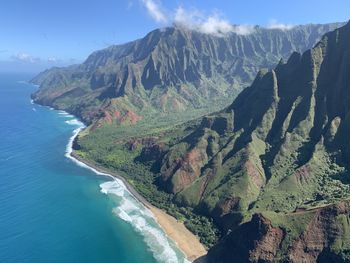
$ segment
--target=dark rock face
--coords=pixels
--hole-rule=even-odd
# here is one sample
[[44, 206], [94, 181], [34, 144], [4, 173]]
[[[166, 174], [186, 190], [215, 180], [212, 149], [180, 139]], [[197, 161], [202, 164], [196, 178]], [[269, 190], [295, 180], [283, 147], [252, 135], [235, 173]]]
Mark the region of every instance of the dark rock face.
[[317, 35], [327, 26], [306, 26], [287, 31], [257, 29], [255, 34], [246, 36], [232, 35], [218, 37], [172, 28], [152, 32], [143, 39], [121, 46], [117, 46], [92, 54], [84, 64], [70, 69], [56, 69], [39, 76], [35, 81], [41, 84], [41, 89], [33, 96], [37, 101], [75, 112], [96, 126], [123, 120], [133, 124], [141, 119], [140, 113], [150, 108], [162, 111], [182, 110], [210, 103], [225, 104], [221, 99], [232, 93], [229, 83], [248, 83], [260, 67], [271, 67], [271, 62], [293, 53], [285, 64], [282, 60], [274, 70], [260, 70], [251, 85], [242, 91], [232, 104], [220, 111], [188, 124], [185, 129], [174, 132], [177, 139], [170, 143], [160, 135], [146, 141], [132, 140], [128, 145], [131, 150], [142, 146], [141, 154], [135, 159], [140, 162], [155, 162], [157, 179], [164, 190], [172, 194], [177, 204], [190, 207], [212, 217], [226, 235], [218, 244], [209, 251], [208, 259], [214, 263], [247, 262], [350, 262], [350, 216], [349, 212], [350, 186], [349, 182], [350, 144], [350, 23], [343, 27], [327, 34], [311, 49], [301, 54], [292, 50], [302, 51], [312, 45]]
[[[344, 225], [338, 218], [349, 218], [350, 210], [349, 201], [345, 201], [337, 204], [316, 210], [312, 219], [298, 240], [296, 240], [289, 250], [289, 260], [292, 262], [315, 262], [333, 262], [324, 260], [328, 257], [331, 258], [337, 258], [337, 253], [335, 253], [329, 249], [340, 237], [344, 237], [346, 229], [349, 225]], [[338, 255], [338, 262], [349, 262], [349, 255]]]
[[240, 90], [251, 82], [258, 69], [264, 67], [272, 68], [281, 58], [286, 59], [294, 51], [302, 52], [313, 46], [320, 38], [326, 32], [340, 26], [342, 24], [328, 24], [324, 25], [311, 25], [299, 26], [288, 31], [276, 30], [270, 30], [257, 27], [251, 35], [238, 35], [234, 33], [219, 37], [179, 28], [168, 28], [156, 30], [150, 33], [142, 39], [119, 46], [114, 46], [92, 53], [83, 64], [66, 68], [56, 68], [43, 72], [33, 79], [33, 83], [40, 85], [40, 89], [33, 95], [33, 99], [39, 103], [67, 110], [78, 115], [89, 123], [99, 118], [98, 112], [102, 110], [135, 111], [146, 112], [151, 109], [168, 112], [175, 111], [181, 111], [191, 108], [202, 108], [215, 103], [210, 107], [217, 110], [227, 105], [237, 94]]
[[233, 131], [233, 116], [228, 115], [230, 114], [226, 114], [222, 116], [219, 116], [221, 115], [213, 117], [211, 116], [204, 117], [202, 121], [202, 127], [205, 128], [211, 129], [215, 131], [220, 135], [222, 135], [226, 132], [230, 132]]
[[338, 204], [316, 209], [309, 211], [296, 212], [288, 216], [294, 217], [306, 213], [311, 213], [311, 218], [304, 230], [291, 244], [288, 248], [285, 255], [281, 256], [281, 249], [283, 249], [283, 240], [287, 238], [288, 233], [282, 228], [273, 226], [271, 222], [260, 214], [255, 214], [249, 222], [243, 224], [238, 228], [228, 234], [218, 245], [211, 249], [208, 256], [210, 262], [277, 262], [305, 263], [324, 262], [349, 262], [349, 255], [333, 252], [330, 248], [340, 237], [344, 237], [344, 226], [338, 219], [343, 217], [349, 219], [349, 202], [345, 201]]
[[350, 23], [345, 26], [325, 35], [315, 47], [301, 54], [294, 53], [286, 63], [281, 62], [274, 70], [261, 70], [252, 85], [244, 90], [225, 110], [205, 117], [193, 128], [192, 132], [170, 148], [162, 160], [163, 165], [160, 173], [166, 184], [165, 188], [176, 195], [176, 201], [182, 205], [190, 206], [212, 216], [227, 236], [208, 253], [213, 262], [328, 262], [350, 262], [350, 243], [347, 238], [350, 219], [349, 206], [350, 195], [349, 174], [350, 160], [349, 156], [350, 142], [350, 56]]
[[236, 263], [255, 262], [274, 262], [276, 256], [284, 236], [283, 230], [277, 227], [273, 227], [270, 221], [259, 214], [255, 214], [249, 222], [244, 224], [234, 231], [230, 232], [230, 233], [221, 244], [211, 250], [208, 256], [210, 262], [232, 262]]

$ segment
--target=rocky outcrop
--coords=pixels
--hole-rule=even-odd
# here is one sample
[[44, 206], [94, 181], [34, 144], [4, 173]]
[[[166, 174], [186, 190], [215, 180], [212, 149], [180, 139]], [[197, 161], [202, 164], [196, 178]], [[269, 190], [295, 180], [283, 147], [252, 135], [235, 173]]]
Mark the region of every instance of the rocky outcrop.
[[176, 203], [185, 206], [190, 206], [204, 214], [210, 215], [227, 235], [210, 253], [215, 262], [328, 262], [349, 262], [349, 243], [347, 239], [349, 217], [348, 204], [350, 197], [349, 171], [350, 127], [350, 108], [348, 103], [350, 96], [350, 56], [350, 24], [325, 35], [314, 48], [301, 54], [294, 53], [286, 63], [280, 62], [274, 70], [261, 70], [252, 85], [246, 89], [223, 111], [204, 117], [195, 124], [187, 124], [191, 131], [173, 145], [169, 145], [169, 150], [162, 159], [162, 168], [159, 172], [167, 190], [174, 194]]
[[[332, 246], [340, 239], [346, 238], [344, 230], [349, 225], [342, 225], [342, 222], [336, 220], [343, 217], [348, 219], [350, 215], [349, 202], [340, 202], [339, 204], [326, 207], [327, 208], [317, 209], [314, 213], [313, 218], [307, 226], [305, 230], [292, 244], [288, 252], [288, 257], [290, 262], [301, 262], [305, 263], [320, 262], [328, 262], [323, 260], [328, 256], [325, 254], [331, 254]], [[345, 260], [337, 262], [346, 262]]]
[[222, 243], [213, 248], [208, 255], [209, 262], [218, 262], [216, 263], [227, 262], [241, 263], [252, 262], [274, 262], [278, 253], [282, 241], [285, 235], [284, 231], [281, 228], [272, 226], [272, 222], [260, 214], [257, 214], [252, 217], [251, 221], [243, 224], [235, 230], [229, 232], [229, 234], [221, 241]]
[[168, 182], [168, 188], [171, 192], [176, 193], [182, 190], [188, 185], [198, 179], [201, 174], [201, 169], [207, 162], [208, 156], [207, 158], [206, 149], [207, 145], [202, 145], [198, 147], [195, 147], [187, 153], [182, 157], [176, 159], [171, 162], [167, 162], [162, 168], [162, 177], [163, 181]]
[[[280, 217], [285, 223], [289, 221], [295, 221], [309, 213], [308, 220], [302, 219], [298, 227], [302, 229], [299, 235], [292, 238], [288, 237], [290, 234], [283, 224], [274, 226], [274, 223], [267, 218], [260, 214], [255, 214], [249, 222], [243, 224], [236, 229], [229, 232], [225, 238], [215, 247], [209, 253], [209, 262], [214, 262], [218, 263], [225, 262], [281, 262], [300, 263], [331, 262], [348, 262], [350, 255], [347, 250], [349, 245], [347, 241], [347, 229], [349, 225], [350, 210], [349, 201], [344, 201], [337, 204], [312, 210], [293, 213], [286, 216], [274, 215], [274, 217]], [[342, 249], [344, 253], [339, 253]]]
[[[350, 262], [349, 213], [350, 185], [349, 175], [350, 155], [350, 24], [327, 34], [311, 49], [302, 53], [294, 52], [287, 61], [281, 60], [275, 69], [260, 70], [252, 84], [241, 92], [235, 100], [223, 110], [213, 113], [208, 116], [138, 138], [129, 138], [112, 143], [121, 144], [117, 153], [122, 154], [126, 148], [133, 161], [125, 160], [135, 170], [142, 164], [153, 172], [150, 181], [167, 192], [176, 204], [213, 218], [224, 234], [223, 239], [209, 251], [209, 259], [214, 263], [248, 262]], [[235, 84], [249, 83], [259, 67], [270, 67], [272, 62], [289, 55], [292, 50], [302, 51], [316, 39], [317, 34], [327, 27], [313, 25], [286, 31], [259, 29], [253, 34], [246, 36], [233, 34], [217, 37], [176, 28], [153, 31], [143, 39], [121, 46], [116, 46], [94, 53], [82, 65], [69, 69], [57, 69], [45, 73], [34, 80], [42, 86], [33, 97], [36, 101], [76, 112], [95, 125], [131, 125], [139, 123], [154, 113], [172, 114], [177, 111], [205, 107], [209, 111], [213, 110], [212, 105], [221, 106], [233, 97]], [[106, 155], [112, 158], [112, 150]]]

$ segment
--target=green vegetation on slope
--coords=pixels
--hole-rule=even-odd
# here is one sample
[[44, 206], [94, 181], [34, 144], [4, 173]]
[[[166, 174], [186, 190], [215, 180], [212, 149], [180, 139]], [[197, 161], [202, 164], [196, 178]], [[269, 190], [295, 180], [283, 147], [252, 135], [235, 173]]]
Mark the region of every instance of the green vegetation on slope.
[[[159, 155], [156, 148], [152, 154], [143, 153], [143, 144], [151, 144], [156, 138], [150, 135], [144, 138], [139, 138], [126, 137], [119, 134], [115, 138], [115, 143], [111, 144], [109, 127], [105, 126], [92, 134], [95, 136], [87, 136], [82, 133], [79, 137], [77, 149], [74, 153], [81, 157], [92, 162], [107, 168], [121, 175], [144, 197], [153, 205], [163, 210], [185, 224], [187, 228], [197, 235], [198, 235], [202, 243], [209, 248], [213, 246], [217, 241], [220, 235], [219, 231], [210, 218], [195, 213], [191, 207], [183, 207], [179, 206], [172, 201], [173, 195], [160, 190], [157, 184], [157, 174], [155, 171], [157, 164], [157, 159], [151, 154]], [[178, 136], [182, 135], [187, 132], [181, 129], [175, 132], [169, 131], [162, 131], [163, 141], [176, 143], [178, 140]], [[109, 138], [107, 141], [101, 138]], [[123, 129], [127, 130], [125, 125]], [[133, 125], [128, 128], [132, 129]]]
[[[214, 259], [218, 249], [229, 258], [233, 250], [250, 256], [246, 260], [253, 261], [263, 259], [269, 261], [280, 259], [298, 262], [303, 255], [313, 261], [334, 257], [347, 258], [347, 240], [344, 234], [347, 230], [348, 204], [342, 201], [350, 199], [350, 188], [348, 176], [350, 131], [349, 112], [347, 97], [350, 80], [346, 74], [350, 67], [346, 54], [350, 46], [350, 25], [326, 35], [320, 43], [302, 55], [294, 53], [286, 63], [281, 62], [274, 71], [261, 70], [252, 85], [243, 91], [230, 106], [224, 110], [199, 119], [167, 128], [155, 125], [151, 128], [142, 125], [142, 121], [137, 124], [120, 127], [118, 132], [112, 134], [113, 126], [106, 125], [79, 137], [79, 149], [85, 156], [109, 168], [123, 171], [141, 193], [176, 217], [190, 219], [186, 224], [197, 232], [208, 246], [215, 242], [214, 234], [205, 236], [207, 223], [191, 217], [194, 213], [212, 218], [225, 237], [209, 252]], [[248, 245], [243, 247], [232, 239], [234, 235], [244, 235]], [[160, 193], [166, 200], [163, 206], [155, 193]], [[317, 249], [312, 246], [312, 242], [317, 242]], [[252, 238], [258, 242], [251, 244]], [[128, 129], [136, 128], [134, 133]]]
[[[229, 262], [233, 255], [241, 255], [242, 262], [277, 261], [300, 262], [300, 258], [308, 258], [310, 263], [331, 258], [348, 258], [347, 224], [349, 211], [347, 200], [350, 196], [348, 172], [350, 141], [350, 117], [348, 105], [349, 69], [349, 24], [347, 26], [325, 36], [319, 44], [302, 55], [294, 52], [286, 64], [281, 61], [274, 71], [261, 70], [252, 85], [244, 90], [226, 109], [198, 119], [194, 117], [217, 110], [234, 97], [239, 84], [248, 83], [259, 66], [269, 66], [282, 55], [287, 55], [293, 50], [278, 45], [280, 39], [285, 39], [295, 47], [293, 37], [308, 38], [310, 31], [302, 27], [287, 32], [258, 30], [258, 34], [247, 37], [232, 35], [220, 38], [172, 29], [152, 33], [142, 40], [95, 53], [82, 65], [74, 69], [58, 69], [44, 73], [35, 80], [43, 86], [33, 97], [36, 101], [73, 112], [91, 124], [79, 137], [75, 145], [76, 153], [82, 157], [122, 174], [147, 200], [183, 221], [209, 247], [216, 243], [219, 233], [214, 224], [218, 227], [224, 238], [208, 253], [213, 262]], [[255, 48], [243, 54], [227, 47], [238, 39], [248, 41]], [[209, 62], [199, 55], [193, 41], [197, 37], [209, 58]], [[169, 48], [170, 44], [179, 39], [185, 41], [188, 52], [180, 53], [181, 47]], [[278, 48], [275, 54], [266, 54], [265, 37]], [[207, 49], [208, 42], [214, 41], [214, 50]], [[139, 48], [145, 40], [153, 45]], [[311, 43], [304, 39], [300, 49]]]
[[253, 33], [248, 35], [228, 34], [224, 36], [216, 36], [176, 27], [154, 30], [143, 38], [123, 45], [109, 47], [109, 48], [92, 53], [83, 64], [64, 68], [55, 68], [45, 71], [34, 78], [32, 82], [40, 85], [40, 89], [33, 95], [33, 99], [39, 103], [68, 111], [82, 118], [85, 122], [90, 124], [98, 121], [100, 126], [115, 121], [119, 123], [130, 122], [137, 122], [140, 118], [157, 117], [159, 113], [171, 115], [175, 112], [180, 113], [192, 112], [192, 116], [197, 117], [221, 109], [229, 104], [244, 87], [250, 84], [258, 70], [263, 67], [272, 68], [281, 58], [286, 59], [294, 51], [302, 52], [311, 47], [318, 41], [323, 34], [342, 25], [340, 22], [334, 24], [298, 26], [288, 31], [265, 29], [257, 26]]

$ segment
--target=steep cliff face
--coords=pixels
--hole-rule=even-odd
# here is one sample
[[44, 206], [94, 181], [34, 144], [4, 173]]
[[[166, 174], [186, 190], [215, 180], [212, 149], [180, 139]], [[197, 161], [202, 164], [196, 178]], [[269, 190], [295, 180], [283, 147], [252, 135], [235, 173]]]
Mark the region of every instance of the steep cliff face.
[[[325, 35], [315, 47], [301, 54], [293, 53], [287, 63], [280, 62], [274, 70], [263, 70], [259, 72], [252, 85], [244, 90], [225, 110], [203, 118], [201, 122], [190, 128], [191, 132], [170, 147], [163, 155], [159, 171], [162, 185], [165, 190], [175, 194], [175, 201], [180, 205], [191, 206], [197, 210], [212, 216], [221, 227], [228, 234], [219, 245], [209, 253], [214, 262], [332, 262], [327, 260], [340, 260], [338, 262], [349, 262], [349, 243], [346, 235], [350, 219], [349, 214], [350, 185], [349, 173], [350, 157], [350, 24]], [[231, 261], [237, 254], [237, 261]]]
[[[307, 211], [301, 211], [283, 215], [276, 214], [272, 215], [255, 214], [249, 222], [244, 223], [239, 227], [234, 230], [209, 252], [208, 258], [210, 262], [215, 262], [219, 263], [224, 262], [284, 262], [307, 263], [318, 262], [322, 263], [339, 262], [349, 262], [350, 256], [348, 252], [349, 246], [348, 236], [349, 226], [349, 201], [345, 201], [332, 205]], [[269, 217], [273, 218], [271, 221]]]
[[302, 52], [314, 45], [324, 33], [342, 25], [340, 24], [328, 24], [324, 25], [311, 25], [299, 26], [287, 31], [267, 29], [256, 27], [254, 33], [247, 35], [228, 34], [224, 36], [214, 36], [180, 28], [168, 28], [155, 30], [142, 39], [119, 46], [114, 46], [93, 53], [83, 64], [67, 68], [55, 68], [42, 73], [32, 80], [41, 88], [33, 95], [33, 99], [39, 103], [67, 110], [80, 116], [89, 123], [103, 118], [108, 111], [112, 117], [117, 111], [124, 115], [128, 112], [143, 114], [155, 111], [168, 113], [182, 111], [193, 108], [208, 108], [206, 112], [217, 110], [221, 107], [226, 106], [242, 88], [249, 84], [259, 69], [263, 67], [272, 67], [282, 58], [286, 59], [294, 51]]
[[[141, 190], [153, 196], [162, 189], [170, 194], [156, 201], [173, 198], [172, 202], [213, 218], [225, 235], [219, 243], [209, 251], [209, 259], [213, 262], [350, 262], [349, 215], [350, 185], [349, 173], [350, 157], [350, 24], [327, 34], [311, 49], [303, 53], [293, 53], [285, 64], [282, 60], [274, 70], [260, 70], [251, 85], [223, 110], [170, 129], [160, 128], [148, 134], [142, 133], [148, 126], [139, 126], [136, 133], [131, 129], [115, 128], [114, 123], [140, 123], [151, 113], [174, 112], [207, 104], [223, 105], [222, 97], [229, 99], [232, 92], [226, 83], [245, 83], [260, 66], [270, 66], [266, 58], [277, 59], [295, 48], [292, 36], [304, 43], [311, 44], [306, 36], [316, 35], [305, 33], [305, 26], [287, 32], [259, 29], [250, 36], [229, 35], [224, 37], [215, 37], [173, 28], [153, 32], [141, 40], [95, 53], [82, 65], [69, 69], [58, 69], [45, 73], [36, 80], [42, 86], [34, 97], [37, 101], [76, 112], [94, 124], [75, 142], [80, 154], [110, 168], [134, 174], [133, 182], [143, 182]], [[103, 129], [105, 123], [112, 124]]]

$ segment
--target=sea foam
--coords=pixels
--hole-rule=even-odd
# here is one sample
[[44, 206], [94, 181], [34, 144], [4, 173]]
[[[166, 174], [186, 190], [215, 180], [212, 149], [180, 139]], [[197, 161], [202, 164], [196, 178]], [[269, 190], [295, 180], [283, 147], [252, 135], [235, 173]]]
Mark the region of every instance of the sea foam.
[[[79, 133], [85, 126], [84, 124], [76, 119], [66, 121], [67, 125], [68, 124], [77, 126], [77, 128], [73, 130], [73, 134], [70, 138], [66, 147], [66, 151], [65, 156], [73, 161], [80, 166], [84, 167], [85, 168], [90, 168], [90, 167], [79, 161], [71, 156], [71, 154], [73, 151], [73, 144], [75, 139], [78, 135]], [[94, 168], [93, 170], [95, 170]]]
[[157, 261], [167, 263], [190, 263], [179, 249], [177, 249], [175, 243], [170, 240], [158, 224], [152, 213], [130, 193], [124, 183], [120, 179], [116, 178], [109, 174], [100, 172], [94, 168], [89, 166], [73, 157], [71, 154], [73, 150], [73, 142], [81, 130], [85, 127], [84, 124], [76, 119], [65, 122], [71, 125], [76, 125], [77, 127], [73, 132], [73, 136], [70, 138], [66, 148], [66, 152], [65, 156], [70, 159], [78, 165], [82, 167], [90, 170], [97, 174], [109, 177], [113, 179], [112, 181], [105, 182], [100, 185], [101, 191], [104, 194], [115, 196], [118, 200], [118, 206], [113, 209], [113, 213], [121, 219], [131, 224], [135, 230], [141, 234], [150, 250]]
[[67, 112], [61, 110], [59, 112], [58, 110], [58, 114], [62, 117], [67, 118], [73, 118], [75, 117]]
[[84, 124], [82, 122], [76, 119], [71, 119], [73, 120], [69, 120], [65, 121], [67, 124], [77, 126], [82, 126], [83, 128]]
[[153, 254], [157, 261], [171, 263], [188, 262], [181, 253], [176, 253], [176, 248], [174, 243], [169, 240], [167, 236], [157, 223], [155, 218], [150, 211], [133, 197], [121, 180], [116, 179], [112, 181], [103, 183], [100, 185], [102, 193], [113, 195], [117, 197], [118, 206], [113, 209], [113, 213], [123, 220], [131, 224], [137, 232], [139, 232], [143, 237], [150, 250]]

